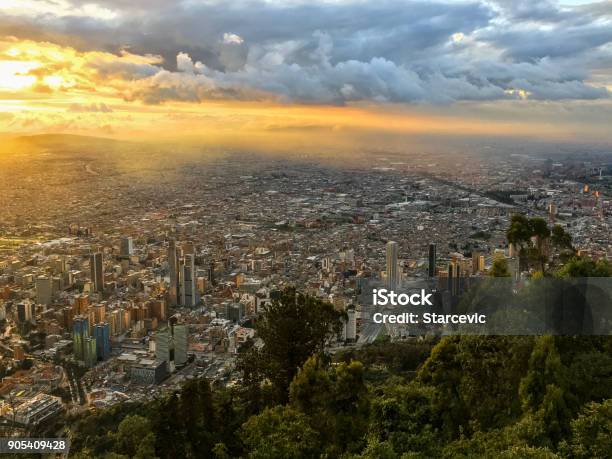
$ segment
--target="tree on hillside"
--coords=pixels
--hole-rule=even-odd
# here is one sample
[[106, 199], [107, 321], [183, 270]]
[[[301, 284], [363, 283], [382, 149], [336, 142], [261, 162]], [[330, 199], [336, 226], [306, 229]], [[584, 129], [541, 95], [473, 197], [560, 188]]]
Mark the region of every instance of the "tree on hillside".
[[137, 415], [131, 415], [126, 417], [119, 423], [115, 437], [115, 452], [121, 457], [128, 457], [138, 459], [151, 459], [155, 458], [155, 437], [151, 430], [151, 424], [147, 418]]
[[561, 250], [569, 250], [573, 251], [572, 238], [564, 229], [561, 225], [557, 224], [553, 226], [551, 233], [551, 242], [553, 246]]
[[287, 401], [289, 385], [299, 369], [310, 356], [324, 351], [326, 344], [333, 336], [337, 336], [341, 330], [345, 313], [335, 310], [331, 304], [314, 297], [299, 292], [292, 288], [287, 288], [281, 293], [280, 297], [264, 307], [264, 311], [256, 324], [257, 334], [264, 344], [263, 348], [257, 351], [262, 373], [272, 384], [276, 390], [277, 400], [283, 402]]
[[531, 265], [536, 266], [545, 274], [547, 264], [559, 259], [564, 262], [576, 253], [572, 243], [572, 238], [561, 225], [557, 224], [550, 228], [545, 220], [539, 217], [529, 218], [523, 215], [518, 214], [512, 216], [509, 228], [506, 233], [508, 242], [517, 248], [521, 269], [526, 269]]
[[370, 404], [368, 392], [364, 380], [364, 366], [359, 362], [342, 363], [335, 367], [330, 367], [316, 355], [307, 360], [303, 367], [298, 372], [290, 386], [290, 402], [292, 406], [308, 415], [313, 422], [312, 427], [318, 431], [323, 443], [327, 445], [326, 452], [330, 457], [334, 457], [346, 451], [353, 452], [359, 451], [363, 446], [363, 438], [367, 432]]
[[596, 261], [590, 258], [584, 257], [574, 257], [566, 263], [563, 267], [562, 266], [556, 274], [560, 277], [612, 277], [612, 267], [607, 260], [602, 260]]
[[508, 268], [508, 264], [505, 258], [496, 258], [493, 263], [491, 269], [489, 273], [492, 277], [510, 277], [511, 274]]
[[560, 450], [568, 457], [579, 459], [596, 458], [609, 458], [612, 451], [612, 398], [600, 403], [589, 403], [578, 417], [571, 422], [571, 439], [560, 446]]
[[256, 459], [266, 459], [287, 458], [304, 459], [318, 457], [321, 446], [318, 433], [311, 427], [308, 417], [304, 414], [288, 406], [277, 406], [273, 408], [267, 408], [260, 414], [252, 417], [243, 425], [240, 435], [247, 448], [249, 458]]
[[541, 431], [539, 438], [532, 439], [542, 446], [549, 446], [556, 445], [568, 431], [571, 417], [571, 411], [568, 404], [572, 396], [568, 393], [568, 381], [567, 368], [562, 364], [560, 356], [556, 346], [554, 336], [541, 336], [536, 339], [532, 353], [529, 359], [529, 368], [526, 375], [521, 381], [519, 393], [524, 413], [531, 418], [539, 427]]
[[462, 365], [457, 356], [458, 352], [458, 347], [461, 337], [444, 337], [433, 349], [429, 359], [423, 364], [417, 375], [417, 381], [427, 386], [435, 388], [432, 398], [433, 411], [438, 414], [441, 420], [441, 438], [448, 440], [456, 437], [460, 431], [467, 427], [469, 420], [469, 410], [462, 397], [460, 389], [463, 370]]

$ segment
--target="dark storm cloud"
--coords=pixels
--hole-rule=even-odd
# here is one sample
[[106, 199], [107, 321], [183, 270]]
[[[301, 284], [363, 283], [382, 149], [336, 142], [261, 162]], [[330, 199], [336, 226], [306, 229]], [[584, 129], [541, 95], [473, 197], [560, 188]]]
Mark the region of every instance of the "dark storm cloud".
[[[116, 52], [124, 48], [135, 54], [158, 54], [164, 58], [163, 64], [131, 66], [103, 62], [97, 70], [101, 76], [120, 73], [123, 78], [140, 81], [129, 96], [153, 103], [174, 100], [198, 101], [222, 98], [256, 99], [273, 96], [288, 101], [338, 104], [363, 100], [387, 102], [446, 103], [463, 100], [489, 100], [525, 97], [544, 100], [605, 98], [609, 96], [607, 89], [589, 84], [591, 70], [596, 67], [599, 74], [609, 72], [612, 36], [609, 2], [565, 9], [549, 1], [508, 0], [460, 2], [446, 1], [364, 1], [289, 3], [242, 0], [232, 1], [146, 1], [106, 0], [98, 4], [117, 13], [114, 20], [96, 20], [75, 16], [5, 17], [0, 19], [0, 34], [47, 40], [85, 50], [95, 49]], [[76, 8], [92, 2], [73, 0]]]

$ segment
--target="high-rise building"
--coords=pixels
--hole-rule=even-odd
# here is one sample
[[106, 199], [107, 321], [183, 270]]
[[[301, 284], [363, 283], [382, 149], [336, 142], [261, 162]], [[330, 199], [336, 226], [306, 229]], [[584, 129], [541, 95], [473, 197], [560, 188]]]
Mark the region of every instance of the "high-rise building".
[[133, 253], [133, 241], [131, 237], [124, 237], [121, 239], [120, 248], [120, 255], [123, 257], [129, 257], [134, 254]]
[[436, 273], [437, 251], [437, 247], [435, 243], [430, 243], [429, 245], [428, 262], [428, 276], [431, 278], [435, 277]]
[[95, 324], [101, 323], [105, 321], [106, 312], [106, 308], [104, 303], [100, 304], [96, 304], [92, 306], [94, 323]]
[[459, 289], [462, 275], [463, 275], [461, 268], [461, 263], [458, 261], [456, 261], [451, 264], [454, 268], [453, 282], [452, 289], [452, 293], [455, 297], [459, 292]]
[[180, 289], [181, 297], [181, 305], [188, 307], [194, 307], [197, 303], [196, 292], [195, 269], [194, 257], [191, 253], [187, 255], [185, 255], [184, 260], [181, 264]]
[[51, 277], [45, 276], [40, 276], [36, 278], [35, 284], [37, 301], [39, 304], [49, 305], [52, 303], [53, 289], [53, 281]]
[[94, 326], [94, 337], [96, 341], [97, 360], [106, 360], [110, 355], [110, 325], [107, 323], [100, 323]]
[[81, 361], [85, 361], [85, 355], [86, 351], [85, 344], [86, 339], [89, 337], [89, 323], [87, 318], [82, 316], [78, 316], [73, 318], [73, 347], [74, 355], [75, 359]]
[[98, 360], [96, 339], [92, 337], [86, 337], [84, 341], [84, 362], [86, 366], [90, 368], [95, 366]]
[[208, 280], [210, 281], [210, 285], [213, 286], [217, 285], [216, 284], [215, 277], [215, 265], [214, 261], [211, 261], [209, 265], [208, 274]]
[[85, 294], [81, 294], [74, 297], [73, 309], [74, 315], [78, 315], [85, 314], [89, 307], [89, 296]]
[[150, 306], [150, 316], [155, 318], [159, 321], [163, 321], [166, 320], [167, 313], [166, 308], [166, 301], [162, 298], [151, 301]]
[[72, 308], [67, 306], [62, 309], [62, 322], [64, 327], [69, 330], [72, 329], [73, 323], [74, 313]]
[[480, 252], [476, 250], [475, 249], [472, 253], [472, 274], [475, 274], [479, 272], [480, 254]]
[[24, 301], [25, 302], [19, 303], [17, 305], [17, 316], [18, 322], [23, 323], [29, 321], [31, 321], [31, 308], [29, 307], [29, 303]]
[[346, 336], [347, 341], [355, 341], [357, 333], [357, 326], [356, 313], [355, 309], [347, 309]]
[[121, 316], [120, 314], [122, 326], [122, 330], [125, 331], [129, 329], [131, 325], [131, 322], [129, 310], [121, 308], [123, 309], [120, 309]]
[[121, 318], [121, 311], [117, 309], [117, 310], [112, 311], [110, 315], [110, 322], [111, 334], [114, 336], [119, 334], [123, 332], [123, 330]]
[[391, 290], [396, 290], [399, 285], [398, 255], [398, 246], [397, 242], [389, 241], [386, 246], [386, 280], [387, 288]]
[[187, 361], [188, 337], [188, 326], [184, 324], [178, 324], [173, 327], [174, 331], [174, 357], [175, 365], [184, 365]]
[[165, 329], [158, 330], [155, 336], [155, 348], [156, 360], [169, 363], [170, 361], [170, 353], [172, 346], [172, 337], [171, 332], [169, 328], [163, 328]]
[[171, 306], [176, 306], [178, 302], [178, 287], [179, 273], [178, 258], [177, 249], [175, 241], [170, 241], [168, 248], [167, 256], [168, 260], [169, 278], [169, 300]]
[[101, 252], [97, 252], [90, 255], [90, 274], [91, 280], [93, 284], [93, 292], [102, 292], [104, 288], [104, 277], [103, 260], [103, 256]]
[[235, 323], [240, 321], [244, 318], [246, 311], [245, 305], [242, 303], [233, 303], [228, 301], [226, 305], [225, 312], [225, 318]]
[[485, 257], [484, 255], [480, 255], [478, 259], [478, 271], [480, 272], [484, 272], [485, 268]]

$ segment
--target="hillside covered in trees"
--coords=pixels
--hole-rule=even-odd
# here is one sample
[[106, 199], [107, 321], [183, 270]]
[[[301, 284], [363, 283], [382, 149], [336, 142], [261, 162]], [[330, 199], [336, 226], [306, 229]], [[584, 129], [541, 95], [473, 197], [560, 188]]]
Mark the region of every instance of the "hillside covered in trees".
[[[255, 327], [264, 347], [247, 346], [239, 357], [238, 369], [243, 376], [240, 384], [230, 388], [212, 388], [206, 380], [191, 380], [176, 392], [146, 404], [127, 403], [70, 419], [73, 457], [117, 459], [128, 458], [311, 458], [374, 459], [461, 458], [609, 458], [612, 451], [612, 336], [457, 336], [396, 342], [383, 339], [362, 348], [346, 349], [331, 356], [324, 351], [328, 337], [339, 332], [343, 314], [329, 304], [289, 288], [267, 308]], [[611, 277], [612, 271], [608, 263], [573, 256], [571, 242], [559, 227], [550, 231], [540, 222], [516, 217], [507, 238], [518, 246], [522, 265], [533, 268], [533, 277]], [[549, 237], [558, 251], [546, 259], [539, 243]], [[497, 263], [490, 275], [507, 277], [507, 266]]]
[[[304, 321], [287, 322], [271, 334], [279, 341], [266, 341], [267, 351], [247, 350], [241, 360], [245, 377], [242, 384], [233, 388], [211, 388], [206, 380], [191, 380], [177, 393], [147, 404], [125, 404], [74, 419], [72, 427], [74, 457], [129, 458], [217, 458], [240, 457], [265, 458], [428, 458], [432, 457], [575, 458], [609, 457], [612, 446], [612, 339], [608, 337], [510, 337], [456, 336], [434, 341], [391, 343], [383, 340], [359, 350], [347, 351], [331, 358], [303, 333]], [[326, 304], [298, 294], [296, 302], [287, 299], [296, 293], [289, 290], [269, 314], [299, 310], [300, 301], [322, 319], [333, 317], [333, 310]], [[273, 379], [271, 372], [283, 367], [293, 376], [287, 386], [287, 374]], [[289, 324], [296, 329], [281, 330]]]

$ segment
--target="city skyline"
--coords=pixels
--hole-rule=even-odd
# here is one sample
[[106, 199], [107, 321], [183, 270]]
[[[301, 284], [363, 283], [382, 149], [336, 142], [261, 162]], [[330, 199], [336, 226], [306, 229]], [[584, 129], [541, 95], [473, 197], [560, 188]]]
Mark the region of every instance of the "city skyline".
[[608, 457], [612, 419], [612, 147], [612, 1], [558, 0], [174, 0], [0, 0], [0, 450], [92, 459], [258, 458], [337, 459], [454, 457], [551, 458]]

